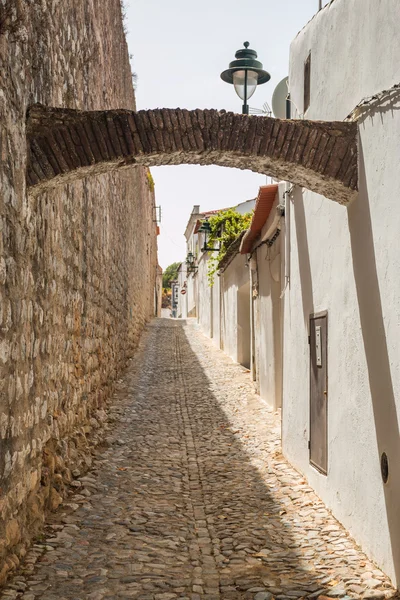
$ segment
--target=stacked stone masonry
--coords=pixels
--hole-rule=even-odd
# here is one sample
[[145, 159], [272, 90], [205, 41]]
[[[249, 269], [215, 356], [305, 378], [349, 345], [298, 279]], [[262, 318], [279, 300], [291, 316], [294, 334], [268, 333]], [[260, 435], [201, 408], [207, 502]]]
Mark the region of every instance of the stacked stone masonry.
[[67, 0], [0, 0], [0, 435], [0, 584], [23, 557], [30, 539], [41, 530], [46, 509], [58, 506], [73, 475], [84, 472], [91, 463], [87, 437], [95, 440], [104, 416], [104, 408], [116, 378], [136, 348], [142, 328], [153, 314], [156, 270], [156, 225], [153, 221], [154, 196], [145, 167], [137, 166], [128, 170], [103, 174], [32, 194], [26, 187], [27, 150], [26, 113], [34, 103], [83, 110], [135, 109], [135, 99], [119, 0]]
[[287, 180], [323, 194], [329, 198], [345, 204], [356, 196], [358, 177], [357, 125], [353, 122], [317, 122], [297, 120], [293, 121], [242, 115], [211, 110], [160, 109], [135, 112], [123, 110], [84, 112], [55, 109], [37, 105], [31, 107], [28, 114], [29, 157], [27, 175], [28, 186], [38, 190], [93, 173], [98, 173], [135, 164], [156, 165], [192, 163], [205, 165], [212, 164], [251, 170]]
[[299, 473], [285, 461], [280, 451], [280, 417], [256, 395], [249, 374], [208, 340], [193, 323], [166, 318], [154, 320], [141, 340], [139, 350], [116, 387], [102, 445], [95, 450], [92, 472], [74, 480], [75, 492], [50, 518], [43, 537], [28, 553], [23, 566], [0, 593], [0, 600], [334, 600], [394, 600], [396, 593], [387, 577], [368, 560]]

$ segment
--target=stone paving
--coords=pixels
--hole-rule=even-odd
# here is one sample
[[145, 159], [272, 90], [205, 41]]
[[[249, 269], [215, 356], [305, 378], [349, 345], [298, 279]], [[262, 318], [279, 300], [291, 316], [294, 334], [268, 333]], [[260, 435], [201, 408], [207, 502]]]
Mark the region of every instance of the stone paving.
[[25, 563], [3, 591], [1, 599], [20, 598], [27, 600], [137, 599], [142, 600], [215, 600], [219, 599], [290, 600], [323, 596], [380, 599], [396, 595], [388, 579], [367, 559], [302, 478], [282, 457], [279, 444], [280, 420], [254, 392], [247, 371], [229, 359], [199, 332], [195, 324], [159, 318], [150, 325], [124, 379], [119, 382], [102, 447], [97, 449], [92, 472], [72, 482], [76, 491], [51, 518], [43, 539], [28, 552]]

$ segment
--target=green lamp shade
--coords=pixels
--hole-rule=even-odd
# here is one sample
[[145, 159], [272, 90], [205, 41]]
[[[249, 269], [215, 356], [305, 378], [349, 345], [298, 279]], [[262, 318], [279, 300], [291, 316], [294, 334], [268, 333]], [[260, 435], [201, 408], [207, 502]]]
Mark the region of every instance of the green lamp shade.
[[208, 221], [206, 220], [204, 221], [203, 221], [199, 229], [198, 228], [198, 232], [210, 234], [211, 232], [211, 227]]

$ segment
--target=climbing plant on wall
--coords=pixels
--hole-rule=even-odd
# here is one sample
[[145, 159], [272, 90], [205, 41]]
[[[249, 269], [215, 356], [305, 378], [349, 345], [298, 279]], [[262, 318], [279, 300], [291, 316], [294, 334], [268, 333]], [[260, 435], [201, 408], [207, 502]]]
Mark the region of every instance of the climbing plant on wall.
[[221, 211], [209, 218], [211, 232], [207, 241], [207, 245], [216, 247], [220, 247], [218, 254], [210, 256], [208, 260], [208, 269], [207, 273], [210, 286], [213, 286], [215, 274], [219, 268], [219, 264], [226, 254], [229, 247], [241, 232], [249, 228], [253, 213], [253, 211], [243, 214], [238, 213], [235, 208], [231, 208], [224, 211]]
[[148, 168], [147, 173], [147, 181], [150, 191], [153, 192], [155, 187], [155, 185], [153, 177], [151, 172]]

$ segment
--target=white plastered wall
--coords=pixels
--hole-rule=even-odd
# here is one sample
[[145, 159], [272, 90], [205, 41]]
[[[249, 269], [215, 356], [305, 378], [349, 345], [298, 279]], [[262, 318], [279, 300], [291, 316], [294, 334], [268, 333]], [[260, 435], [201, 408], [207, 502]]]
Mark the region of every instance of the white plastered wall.
[[198, 287], [199, 291], [198, 298], [199, 309], [198, 320], [203, 332], [210, 337], [219, 349], [220, 345], [220, 278], [215, 272], [213, 280], [213, 285], [210, 285], [210, 280], [208, 274], [210, 262], [210, 254], [203, 254], [204, 258], [199, 261], [198, 282]]
[[250, 369], [251, 361], [250, 355], [251, 351], [251, 346], [250, 339], [251, 335], [250, 316], [250, 281], [248, 278], [245, 283], [240, 286], [237, 291], [237, 361], [245, 367]]
[[[359, 122], [360, 144], [360, 194], [351, 206], [346, 208], [311, 192], [295, 189], [292, 204], [290, 286], [285, 295], [284, 331], [283, 435], [284, 453], [306, 476], [321, 497], [369, 555], [399, 586], [400, 578], [400, 453], [399, 423], [400, 401], [400, 255], [398, 241], [400, 226], [400, 110], [399, 93], [366, 108]], [[363, 98], [387, 89], [400, 82], [400, 38], [398, 31], [400, 4], [397, 0], [334, 0], [312, 20], [292, 43], [290, 63], [290, 92], [295, 106], [302, 112], [304, 63], [311, 49], [311, 103], [305, 118], [342, 121]], [[321, 475], [309, 465], [309, 367], [308, 324], [309, 314], [328, 310], [328, 476]], [[380, 457], [383, 450], [389, 457], [389, 481], [384, 485], [380, 471]]]
[[197, 312], [196, 308], [197, 300], [197, 285], [198, 283], [197, 278], [197, 274], [193, 275], [194, 274], [188, 274], [187, 277], [187, 317], [196, 317]]
[[[222, 348], [236, 363], [241, 357], [238, 351], [238, 290], [249, 283], [249, 270], [246, 264], [246, 256], [237, 254], [220, 277], [221, 292], [222, 296], [221, 301], [221, 323], [222, 332], [221, 334]], [[248, 297], [248, 314], [250, 320], [250, 297]]]
[[[256, 250], [258, 281], [258, 295], [253, 304], [255, 311], [255, 326], [254, 330], [256, 358], [256, 377], [258, 393], [274, 409], [281, 407], [282, 383], [282, 334], [281, 311], [281, 293], [282, 289], [281, 276], [281, 258], [283, 254], [282, 243], [284, 236], [280, 235], [272, 246], [262, 245]], [[272, 222], [275, 217], [277, 204], [283, 200], [277, 196], [276, 200], [272, 208], [271, 213], [260, 235], [261, 240], [271, 226]], [[283, 229], [283, 217], [281, 226]]]
[[221, 310], [220, 287], [220, 276], [215, 275], [213, 284], [211, 289], [212, 299], [212, 338], [214, 342], [218, 348], [220, 347], [221, 325], [220, 323], [221, 319]]
[[[178, 301], [177, 318], [187, 318], [187, 280], [186, 264], [182, 263], [179, 269], [178, 274], [178, 282], [179, 286]], [[185, 290], [186, 292], [185, 294], [181, 294], [182, 290]]]
[[212, 302], [212, 291], [208, 281], [207, 270], [208, 272], [208, 265], [207, 254], [203, 254], [200, 258], [198, 265], [198, 273], [197, 277], [198, 287], [198, 314], [197, 312], [198, 321], [202, 330], [208, 337], [212, 337], [212, 313], [213, 309]]

